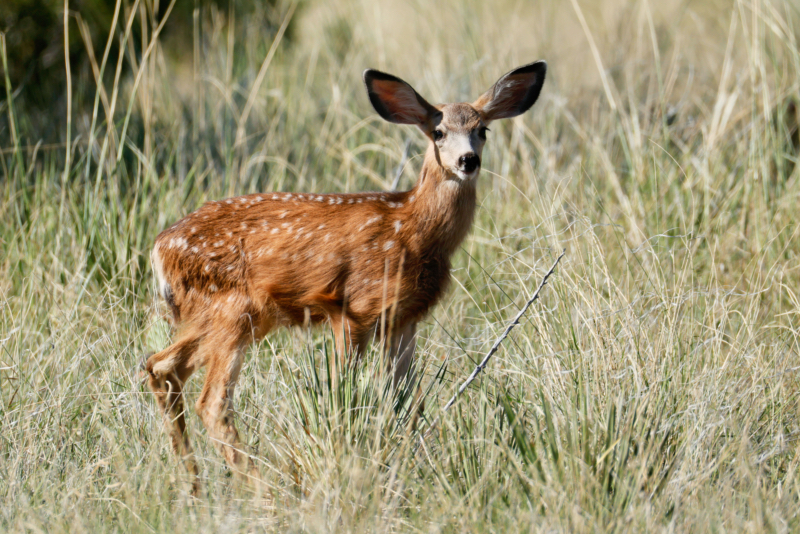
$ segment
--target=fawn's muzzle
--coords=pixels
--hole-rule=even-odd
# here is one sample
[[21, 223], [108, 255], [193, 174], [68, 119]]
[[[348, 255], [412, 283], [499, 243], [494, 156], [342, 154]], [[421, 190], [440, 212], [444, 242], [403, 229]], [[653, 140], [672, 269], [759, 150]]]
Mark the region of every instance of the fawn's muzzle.
[[466, 173], [470, 173], [476, 170], [480, 165], [480, 158], [477, 154], [473, 153], [469, 153], [461, 156], [458, 161], [459, 165], [459, 170]]

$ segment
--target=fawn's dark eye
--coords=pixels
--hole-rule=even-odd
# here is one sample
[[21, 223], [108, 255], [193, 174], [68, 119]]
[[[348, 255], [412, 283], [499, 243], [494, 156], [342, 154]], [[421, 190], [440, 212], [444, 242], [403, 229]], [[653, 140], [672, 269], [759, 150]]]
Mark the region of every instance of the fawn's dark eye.
[[433, 131], [433, 137], [436, 142], [440, 140], [444, 137], [444, 133], [441, 129], [437, 129]]
[[487, 127], [481, 127], [478, 132], [478, 134], [480, 138], [485, 140], [486, 138], [486, 134], [489, 130], [490, 131]]

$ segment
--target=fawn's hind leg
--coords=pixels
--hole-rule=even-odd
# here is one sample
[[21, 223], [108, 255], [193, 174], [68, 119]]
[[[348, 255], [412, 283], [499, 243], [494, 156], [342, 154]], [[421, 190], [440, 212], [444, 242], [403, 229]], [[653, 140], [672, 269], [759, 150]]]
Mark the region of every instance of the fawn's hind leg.
[[175, 453], [183, 462], [192, 477], [192, 493], [199, 491], [199, 472], [186, 430], [183, 386], [195, 369], [193, 358], [199, 346], [199, 337], [188, 335], [181, 338], [166, 349], [149, 357], [144, 366], [149, 376], [148, 382], [165, 417], [165, 424]]
[[226, 460], [228, 464], [238, 475], [251, 478], [250, 482], [257, 484], [259, 477], [255, 464], [246, 452], [240, 440], [235, 424], [235, 416], [233, 400], [235, 387], [244, 358], [246, 343], [238, 340], [234, 343], [219, 343], [204, 345], [203, 350], [214, 351], [207, 355], [208, 369], [204, 385], [196, 406], [196, 411], [208, 432], [215, 446]]

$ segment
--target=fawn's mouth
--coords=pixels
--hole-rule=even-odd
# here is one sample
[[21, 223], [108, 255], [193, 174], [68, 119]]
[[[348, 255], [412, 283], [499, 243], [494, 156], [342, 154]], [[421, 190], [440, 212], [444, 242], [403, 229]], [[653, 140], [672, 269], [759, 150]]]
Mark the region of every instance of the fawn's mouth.
[[454, 170], [454, 174], [462, 181], [468, 181], [476, 178], [479, 173], [480, 173], [481, 167], [477, 167], [469, 172], [458, 169]]

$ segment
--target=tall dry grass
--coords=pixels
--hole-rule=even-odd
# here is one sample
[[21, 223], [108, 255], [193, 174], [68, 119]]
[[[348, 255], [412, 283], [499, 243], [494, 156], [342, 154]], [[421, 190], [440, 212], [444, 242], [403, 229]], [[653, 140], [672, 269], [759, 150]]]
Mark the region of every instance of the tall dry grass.
[[[294, 26], [291, 45], [232, 11], [197, 10], [193, 52], [177, 59], [161, 40], [147, 0], [122, 4], [116, 34], [123, 41], [133, 16], [144, 23], [143, 49], [107, 58], [95, 50], [100, 87], [74, 87], [97, 94], [93, 108], [71, 110], [66, 147], [25, 144], [26, 118], [7, 98], [0, 110], [15, 128], [13, 146], [3, 147], [0, 214], [0, 528], [9, 531], [662, 531], [796, 531], [799, 527], [798, 383], [800, 332], [797, 147], [793, 142], [800, 69], [797, 6], [780, 0], [591, 2], [454, 1], [286, 3], [274, 17]], [[261, 499], [236, 483], [193, 415], [188, 416], [206, 490], [198, 501], [187, 497], [185, 476], [171, 454], [155, 403], [138, 379], [140, 356], [167, 344], [169, 332], [155, 301], [146, 254], [157, 232], [207, 199], [256, 191], [350, 191], [411, 186], [425, 143], [417, 131], [384, 123], [370, 110], [359, 75], [368, 66], [401, 75], [432, 101], [472, 100], [503, 72], [540, 57], [549, 61], [548, 80], [533, 113], [491, 128], [474, 231], [455, 259], [453, 288], [424, 324], [417, 354], [423, 370], [424, 416], [415, 423], [412, 399], [392, 397], [375, 348], [362, 363], [334, 374], [330, 332], [283, 331], [250, 352], [237, 391], [238, 423], [269, 490]], [[568, 251], [541, 300], [421, 448], [417, 439], [536, 286], [562, 247]], [[200, 387], [196, 378], [189, 386], [190, 407]], [[5, 79], [4, 91], [13, 96], [16, 80]]]

